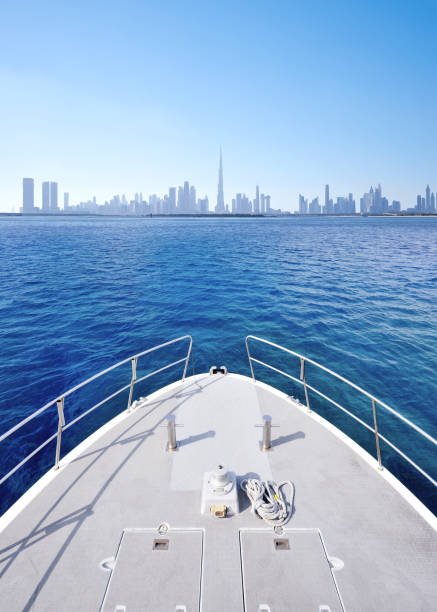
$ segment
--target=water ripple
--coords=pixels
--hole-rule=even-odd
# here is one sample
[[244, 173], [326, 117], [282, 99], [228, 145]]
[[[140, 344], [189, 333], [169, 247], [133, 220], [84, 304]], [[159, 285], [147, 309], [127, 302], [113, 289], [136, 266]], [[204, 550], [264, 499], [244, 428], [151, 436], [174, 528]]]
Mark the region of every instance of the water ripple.
[[225, 363], [230, 370], [249, 373], [242, 339], [251, 332], [305, 353], [364, 386], [427, 429], [435, 429], [434, 403], [436, 394], [437, 345], [436, 302], [437, 220], [431, 219], [177, 219], [0, 218], [0, 314], [1, 320], [0, 399], [1, 431], [75, 383], [120, 359], [155, 343], [186, 333], [193, 334], [195, 371], [206, 371], [212, 363]]

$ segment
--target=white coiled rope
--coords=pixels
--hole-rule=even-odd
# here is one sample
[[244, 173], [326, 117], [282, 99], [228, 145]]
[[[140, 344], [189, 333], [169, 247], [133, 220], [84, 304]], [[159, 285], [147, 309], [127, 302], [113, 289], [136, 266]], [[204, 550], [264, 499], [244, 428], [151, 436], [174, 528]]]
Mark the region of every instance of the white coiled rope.
[[[261, 518], [268, 524], [274, 526], [280, 526], [286, 524], [291, 517], [294, 499], [294, 484], [290, 481], [285, 481], [279, 484], [271, 481], [263, 481], [256, 479], [248, 479], [242, 481], [240, 485], [241, 489], [245, 491], [251, 503], [253, 513], [257, 514]], [[289, 485], [291, 493], [289, 502], [282, 489], [285, 485]]]

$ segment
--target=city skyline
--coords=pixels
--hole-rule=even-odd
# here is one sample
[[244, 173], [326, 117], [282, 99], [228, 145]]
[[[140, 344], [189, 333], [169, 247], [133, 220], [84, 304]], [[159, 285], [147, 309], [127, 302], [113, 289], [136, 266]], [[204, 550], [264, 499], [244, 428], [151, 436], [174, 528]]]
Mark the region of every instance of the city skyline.
[[[255, 188], [255, 194], [252, 201], [245, 193], [239, 192], [231, 199], [231, 205], [225, 203], [222, 151], [220, 147], [217, 196], [216, 205], [211, 208], [208, 194], [202, 198], [198, 197], [196, 187], [185, 180], [182, 186], [168, 188], [168, 193], [161, 196], [154, 194], [144, 197], [142, 192], [135, 192], [133, 199], [128, 199], [125, 194], [117, 194], [102, 203], [98, 202], [96, 197], [70, 205], [70, 192], [63, 192], [63, 210], [58, 205], [58, 183], [51, 181], [43, 181], [42, 186], [41, 208], [35, 204], [35, 179], [27, 177], [22, 179], [22, 204], [20, 211], [26, 214], [41, 213], [128, 214], [143, 215], [224, 214], [273, 216], [290, 213], [288, 209], [272, 208], [271, 203], [271, 195], [260, 193], [259, 184]], [[382, 192], [381, 184], [373, 186], [356, 201], [352, 192], [345, 196], [337, 196], [335, 202], [331, 195], [330, 184], [324, 186], [324, 203], [320, 203], [320, 197], [316, 196], [310, 199], [299, 193], [298, 206], [293, 214], [310, 215], [351, 215], [358, 214], [373, 215], [406, 213], [411, 214], [437, 214], [437, 193], [432, 192], [429, 183], [424, 190], [425, 195], [417, 194], [415, 205], [403, 207], [398, 199], [390, 201]]]
[[[380, 182], [385, 190], [407, 206], [413, 203], [419, 186], [437, 182], [437, 126], [435, 104], [437, 90], [436, 3], [423, 0], [420, 10], [415, 3], [370, 0], [351, 9], [344, 1], [311, 5], [279, 2], [273, 6], [223, 2], [219, 10], [207, 4], [170, 2], [160, 5], [130, 0], [124, 7], [109, 0], [103, 11], [82, 1], [58, 7], [55, 18], [49, 3], [6, 3], [0, 25], [0, 125], [3, 149], [0, 189], [0, 209], [7, 212], [21, 204], [21, 177], [52, 177], [79, 202], [93, 195], [102, 202], [114, 194], [139, 190], [165, 194], [169, 181], [178, 186], [188, 178], [216, 206], [218, 143], [225, 152], [225, 194], [251, 193], [256, 184], [267, 185], [275, 207], [295, 211], [299, 193], [310, 193], [329, 182], [340, 194], [361, 194]], [[81, 31], [81, 45], [71, 44]], [[134, 35], [141, 23], [141, 35]]]
[[[424, 195], [416, 194], [409, 202], [403, 202], [399, 199], [392, 199], [390, 205], [387, 197], [382, 197], [382, 206], [379, 205], [378, 189], [382, 188], [379, 182], [375, 188], [371, 185], [370, 190], [364, 191], [363, 196], [369, 203], [363, 207], [362, 198], [356, 202], [353, 196], [353, 192], [347, 192], [347, 196], [337, 196], [337, 203], [329, 198], [330, 183], [325, 185], [323, 202], [320, 194], [314, 196], [311, 200], [299, 192], [295, 202], [288, 202], [274, 209], [284, 213], [299, 213], [306, 207], [307, 214], [336, 214], [339, 210], [339, 205], [343, 208], [341, 214], [352, 214], [352, 200], [357, 212], [369, 212], [373, 204], [373, 194], [376, 194], [376, 208], [372, 212], [376, 214], [386, 212], [412, 211], [427, 213], [437, 213], [437, 189], [434, 193], [428, 183], [424, 191]], [[223, 194], [223, 208], [218, 206], [220, 195], [223, 191], [223, 172], [222, 151], [220, 147], [219, 176], [216, 203], [206, 193], [204, 198], [196, 198], [197, 188], [187, 180], [183, 181], [183, 185], [178, 187], [168, 187], [168, 194], [161, 196], [151, 193], [148, 198], [168, 198], [173, 201], [172, 191], [177, 189], [176, 208], [179, 208], [179, 201], [183, 202], [180, 212], [194, 213], [193, 198], [195, 202], [206, 199], [211, 209], [206, 212], [222, 214], [235, 212], [236, 201], [242, 201], [244, 207], [249, 201], [255, 214], [262, 214], [270, 208], [271, 196], [267, 194], [259, 194], [259, 185], [255, 185], [255, 194], [253, 198], [246, 195], [246, 191], [240, 191], [226, 201]], [[30, 208], [34, 206], [42, 211], [61, 210], [58, 204], [58, 181], [45, 181], [41, 182], [42, 195], [39, 205], [33, 191], [31, 196], [27, 196]], [[9, 209], [0, 212], [18, 212], [24, 207], [25, 193], [29, 194], [35, 182], [35, 178], [22, 178], [20, 190], [19, 202]], [[97, 196], [82, 200], [77, 200], [77, 204], [70, 207], [71, 191], [63, 192], [62, 196], [64, 204], [63, 209], [72, 208], [86, 202], [95, 204], [98, 200]], [[99, 200], [104, 204], [112, 201], [115, 197], [126, 198], [129, 202], [138, 201], [137, 195], [145, 193], [145, 189], [137, 192], [129, 191], [136, 194], [129, 201], [124, 194], [116, 194]], [[194, 189], [190, 196], [185, 189]], [[348, 200], [351, 207], [346, 211], [347, 205]], [[268, 198], [264, 201], [264, 207], [261, 202], [263, 198]], [[320, 206], [320, 213], [316, 211]]]
[[[63, 196], [64, 206], [62, 210], [66, 212], [74, 212], [80, 210], [92, 212], [104, 207], [113, 211], [133, 211], [137, 214], [231, 214], [269, 214], [271, 210], [271, 196], [259, 192], [259, 185], [256, 186], [256, 194], [253, 201], [248, 198], [245, 193], [238, 192], [231, 201], [231, 205], [225, 204], [222, 148], [220, 146], [219, 160], [217, 198], [214, 210], [209, 210], [209, 197], [197, 198], [196, 186], [190, 184], [188, 180], [184, 181], [183, 186], [168, 188], [168, 193], [162, 197], [152, 194], [147, 199], [143, 197], [143, 192], [135, 192], [134, 200], [128, 200], [125, 194], [117, 194], [100, 205], [95, 197], [70, 206], [70, 192], [64, 192]], [[20, 209], [23, 213], [50, 212], [61, 212], [58, 203], [58, 182], [44, 181], [42, 185], [41, 207], [35, 203], [34, 186], [34, 178], [22, 178], [22, 205]]]
[[271, 208], [271, 196], [260, 192], [257, 184], [254, 200], [250, 200], [244, 193], [238, 192], [231, 201], [231, 205], [225, 204], [223, 161], [222, 148], [220, 147], [219, 159], [217, 199], [215, 207], [210, 210], [209, 198], [207, 194], [203, 198], [197, 197], [196, 187], [187, 180], [178, 187], [168, 187], [168, 193], [162, 196], [155, 194], [144, 197], [141, 191], [135, 192], [134, 198], [129, 200], [125, 194], [117, 194], [102, 203], [98, 202], [96, 197], [70, 205], [70, 192], [63, 192], [63, 210], [58, 205], [58, 183], [53, 181], [43, 181], [42, 186], [41, 207], [35, 203], [35, 179], [27, 177], [22, 179], [22, 205], [20, 209], [24, 214], [51, 213], [49, 214], [68, 213], [133, 214], [139, 215], [160, 214], [168, 215], [181, 214], [274, 214], [281, 213]]
[[412, 214], [437, 214], [437, 193], [432, 192], [429, 183], [425, 189], [425, 197], [418, 193], [414, 204], [403, 206], [399, 200], [392, 200], [390, 205], [388, 198], [382, 195], [382, 188], [380, 182], [375, 188], [371, 187], [359, 200], [358, 207], [352, 191], [346, 196], [337, 196], [335, 203], [330, 196], [330, 186], [327, 182], [324, 188], [324, 203], [321, 205], [319, 194], [310, 200], [300, 193], [296, 210], [286, 207], [274, 209], [271, 205], [271, 195], [261, 193], [257, 184], [253, 200], [243, 192], [237, 192], [230, 202], [226, 202], [224, 194], [224, 179], [222, 147], [220, 145], [216, 204], [210, 210], [210, 200], [207, 194], [202, 198], [197, 198], [197, 188], [186, 179], [179, 187], [168, 187], [168, 193], [161, 196], [154, 193], [145, 198], [142, 191], [135, 192], [134, 198], [129, 200], [125, 194], [116, 194], [102, 203], [98, 202], [96, 197], [70, 205], [70, 192], [63, 192], [63, 210], [58, 205], [58, 183], [54, 181], [42, 181], [41, 207], [35, 203], [35, 179], [27, 177], [22, 179], [22, 204], [19, 211], [29, 214], [41, 212], [46, 213], [76, 212], [110, 214], [136, 214], [140, 215], [159, 214], [167, 215], [202, 214], [273, 215], [296, 213], [306, 215], [398, 214], [402, 212], [408, 212]]
[[[35, 204], [35, 179], [27, 177], [22, 179], [22, 205], [20, 209], [24, 214], [47, 213], [53, 214], [64, 213], [142, 215], [205, 215], [209, 214], [258, 215], [272, 216], [291, 213], [286, 209], [274, 209], [271, 205], [271, 196], [260, 192], [259, 185], [256, 185], [253, 201], [244, 192], [238, 192], [231, 200], [231, 204], [226, 203], [224, 192], [224, 177], [222, 147], [220, 147], [219, 154], [218, 179], [216, 205], [211, 209], [208, 195], [198, 199], [196, 187], [187, 180], [177, 188], [173, 186], [169, 187], [167, 193], [162, 196], [155, 194], [144, 197], [141, 191], [135, 192], [134, 199], [128, 199], [125, 194], [117, 194], [102, 203], [98, 202], [96, 197], [70, 205], [70, 192], [63, 192], [63, 210], [58, 205], [58, 183], [53, 181], [43, 181], [42, 186], [41, 208]], [[352, 192], [345, 196], [337, 196], [336, 201], [331, 197], [330, 185], [326, 184], [324, 190], [324, 201], [322, 205], [318, 195], [311, 200], [299, 193], [298, 207], [294, 214], [307, 215], [353, 215], [358, 214], [372, 215], [409, 213], [414, 214], [437, 214], [437, 194], [431, 191], [429, 184], [425, 187], [425, 196], [417, 194], [415, 206], [402, 207], [400, 200], [394, 200], [390, 203], [382, 191], [380, 182], [375, 188], [371, 187], [359, 200], [359, 207]]]

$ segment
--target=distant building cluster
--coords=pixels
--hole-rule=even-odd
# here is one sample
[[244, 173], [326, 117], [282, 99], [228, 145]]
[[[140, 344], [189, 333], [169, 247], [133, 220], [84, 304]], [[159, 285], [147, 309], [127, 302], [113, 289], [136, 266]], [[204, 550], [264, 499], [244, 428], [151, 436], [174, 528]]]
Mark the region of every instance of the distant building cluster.
[[135, 193], [134, 199], [128, 200], [125, 195], [115, 195], [109, 200], [100, 205], [95, 197], [89, 200], [80, 202], [74, 205], [70, 205], [69, 193], [65, 192], [63, 196], [63, 212], [58, 205], [58, 184], [54, 182], [43, 182], [42, 187], [41, 207], [35, 205], [35, 187], [33, 178], [23, 178], [23, 199], [22, 212], [26, 214], [39, 213], [47, 213], [58, 214], [62, 212], [75, 213], [133, 215], [168, 214], [188, 214], [192, 213], [209, 214], [209, 204], [208, 197], [197, 198], [195, 187], [187, 181], [177, 191], [175, 187], [170, 187], [168, 193], [161, 198], [155, 194], [150, 195], [148, 200], [143, 199], [143, 193]]
[[134, 198], [129, 200], [125, 195], [114, 195], [109, 201], [99, 204], [94, 196], [92, 200], [81, 202], [73, 207], [69, 207], [68, 212], [78, 212], [96, 214], [123, 215], [161, 215], [184, 214], [208, 214], [209, 210], [209, 204], [208, 197], [202, 198], [197, 198], [196, 188], [187, 181], [185, 181], [183, 186], [177, 187], [170, 187], [167, 194], [161, 196], [152, 193], [146, 200], [141, 192], [135, 193]]
[[[416, 205], [401, 212], [401, 204], [399, 200], [394, 200], [390, 203], [388, 199], [383, 195], [381, 185], [376, 187], [370, 186], [370, 190], [360, 198], [359, 207], [359, 213], [366, 215], [397, 214], [404, 212], [407, 214], [431, 214], [437, 212], [437, 195], [431, 192], [428, 184], [425, 192], [425, 196], [418, 195]], [[299, 214], [316, 214], [331, 215], [357, 214], [357, 207], [352, 193], [349, 193], [347, 197], [337, 197], [335, 202], [330, 197], [330, 190], [329, 185], [325, 185], [325, 193], [324, 204], [321, 206], [318, 196], [310, 201], [302, 195], [299, 195], [298, 210]]]
[[271, 207], [271, 199], [270, 195], [260, 194], [259, 187], [257, 184], [255, 197], [252, 202], [245, 194], [237, 193], [236, 196], [232, 200], [232, 208], [231, 210], [233, 214], [266, 215], [278, 214], [281, 211], [274, 211]]
[[135, 193], [134, 198], [129, 200], [125, 195], [114, 195], [110, 200], [98, 204], [96, 197], [70, 206], [69, 192], [63, 194], [63, 211], [58, 207], [58, 184], [54, 182], [43, 182], [42, 187], [41, 207], [35, 205], [35, 186], [33, 178], [23, 178], [23, 199], [22, 212], [26, 214], [44, 213], [57, 214], [66, 213], [116, 215], [192, 215], [225, 214], [266, 215], [280, 214], [281, 211], [274, 211], [271, 207], [271, 199], [269, 195], [260, 194], [258, 185], [256, 189], [256, 194], [253, 201], [249, 200], [245, 194], [238, 193], [232, 201], [231, 207], [225, 204], [223, 180], [223, 170], [222, 153], [220, 149], [217, 197], [216, 205], [211, 212], [208, 196], [197, 197], [196, 187], [185, 180], [183, 186], [169, 188], [168, 193], [161, 197], [155, 194], [150, 195], [146, 200], [141, 192]]
[[310, 201], [302, 195], [299, 195], [299, 214], [326, 214], [324, 215], [352, 214], [356, 214], [356, 205], [351, 192], [347, 197], [337, 197], [335, 202], [330, 196], [330, 190], [329, 185], [325, 185], [325, 196], [323, 205], [320, 204], [318, 196]]
[[[60, 209], [58, 205], [58, 182], [46, 181], [42, 183], [42, 188], [41, 207], [40, 209], [35, 206], [35, 193], [34, 178], [23, 178], [23, 204], [22, 209], [23, 213], [32, 213], [40, 211], [46, 213], [58, 213]], [[67, 195], [68, 200], [68, 194], [65, 194], [64, 197], [65, 202], [65, 195]]]
[[399, 201], [393, 200], [390, 206], [388, 199], [382, 195], [382, 189], [380, 184], [374, 190], [373, 185], [368, 192], [363, 194], [362, 198], [360, 200], [360, 210], [361, 214], [375, 214], [398, 213], [401, 211], [401, 205]]
[[336, 215], [341, 214], [355, 214], [356, 210], [355, 199], [354, 201], [352, 193], [349, 193], [348, 197], [337, 197], [335, 202], [330, 197], [329, 185], [325, 185], [325, 198], [323, 206], [319, 203], [319, 198], [317, 197], [309, 201], [302, 195], [299, 195], [299, 214], [325, 214], [327, 215], [332, 214]]
[[413, 210], [419, 213], [437, 213], [437, 194], [431, 191], [430, 187], [428, 184], [425, 191], [425, 196], [418, 194], [416, 201], [416, 205]]

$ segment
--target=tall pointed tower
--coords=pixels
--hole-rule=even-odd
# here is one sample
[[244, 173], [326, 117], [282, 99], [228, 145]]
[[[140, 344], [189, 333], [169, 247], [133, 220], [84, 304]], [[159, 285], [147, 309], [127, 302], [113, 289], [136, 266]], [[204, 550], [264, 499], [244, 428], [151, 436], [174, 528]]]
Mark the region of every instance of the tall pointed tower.
[[222, 151], [220, 146], [220, 156], [219, 169], [218, 184], [217, 203], [215, 209], [215, 213], [224, 213], [225, 211], [224, 197], [223, 182], [223, 172], [222, 155]]

